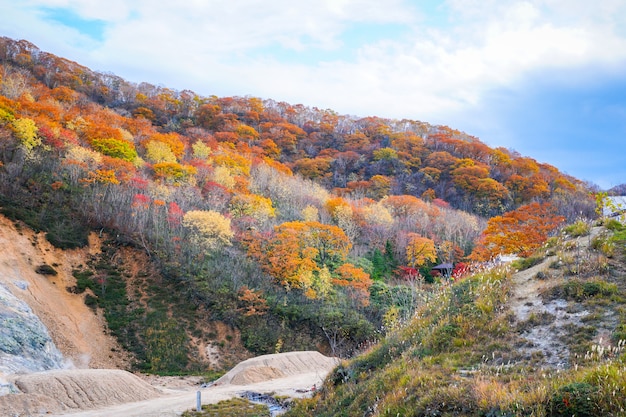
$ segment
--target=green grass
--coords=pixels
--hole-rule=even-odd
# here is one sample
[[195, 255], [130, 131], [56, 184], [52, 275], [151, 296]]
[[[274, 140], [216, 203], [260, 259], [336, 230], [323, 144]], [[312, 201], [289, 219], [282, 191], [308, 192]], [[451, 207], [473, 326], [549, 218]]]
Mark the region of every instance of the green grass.
[[532, 257], [518, 259], [512, 262], [512, 264], [511, 264], [513, 268], [521, 271], [532, 267], [533, 266], [537, 265], [542, 262], [544, 258], [540, 256], [530, 256]]
[[552, 288], [551, 293], [551, 298], [563, 298], [567, 300], [573, 300], [579, 302], [592, 298], [610, 298], [613, 296], [618, 294], [618, 288], [616, 284], [608, 282], [598, 278], [588, 280], [576, 279], [569, 279], [562, 284]]
[[185, 411], [182, 415], [182, 417], [240, 417], [244, 416], [249, 417], [270, 417], [270, 413], [268, 407], [259, 404], [255, 404], [245, 399], [239, 398], [233, 398], [233, 399], [222, 401], [216, 404], [209, 404], [202, 405], [202, 411]]
[[591, 229], [590, 225], [586, 222], [582, 220], [578, 220], [578, 221], [563, 228], [563, 231], [572, 237], [580, 237], [589, 235]]

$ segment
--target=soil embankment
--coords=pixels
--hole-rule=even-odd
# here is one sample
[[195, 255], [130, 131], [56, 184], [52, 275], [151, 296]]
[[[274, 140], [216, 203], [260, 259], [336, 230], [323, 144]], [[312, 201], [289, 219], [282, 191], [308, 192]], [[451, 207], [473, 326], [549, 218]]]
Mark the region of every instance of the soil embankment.
[[[0, 215], [0, 283], [17, 298], [27, 304], [32, 311], [46, 327], [55, 346], [62, 353], [68, 367], [83, 368], [127, 368], [126, 358], [115, 339], [105, 333], [106, 325], [104, 318], [95, 314], [84, 302], [84, 294], [73, 294], [66, 289], [77, 284], [71, 272], [87, 262], [90, 255], [99, 250], [100, 244], [96, 234], [90, 235], [90, 243], [87, 248], [76, 250], [61, 250], [54, 247], [47, 241], [42, 233], [37, 234], [27, 227], [21, 228], [5, 217]], [[46, 265], [57, 273], [46, 275], [36, 272], [42, 265]]]
[[156, 417], [179, 416], [183, 411], [195, 408], [197, 391], [201, 392], [202, 404], [214, 403], [231, 398], [247, 391], [267, 393], [295, 398], [306, 396], [316, 387], [320, 387], [325, 377], [338, 363], [338, 359], [326, 357], [318, 352], [310, 351], [267, 355], [247, 360], [238, 365], [211, 386], [203, 388], [199, 385], [174, 384], [170, 387], [156, 387], [128, 372], [119, 370], [74, 370], [52, 371], [16, 376], [10, 381], [23, 392], [0, 397], [0, 408], [2, 415], [35, 416], [106, 417], [120, 416], [129, 417]]

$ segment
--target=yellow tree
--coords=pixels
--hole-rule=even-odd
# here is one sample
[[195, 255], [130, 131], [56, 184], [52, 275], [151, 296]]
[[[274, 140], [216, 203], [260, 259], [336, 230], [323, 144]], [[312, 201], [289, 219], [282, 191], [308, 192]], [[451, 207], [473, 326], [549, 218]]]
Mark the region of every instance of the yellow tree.
[[415, 233], [408, 233], [409, 242], [406, 248], [406, 256], [408, 265], [412, 267], [419, 268], [423, 266], [428, 262], [436, 262], [436, 248], [433, 240], [419, 235]]
[[26, 118], [21, 118], [12, 120], [11, 127], [15, 135], [20, 141], [26, 150], [31, 151], [36, 147], [41, 145], [41, 139], [37, 136], [38, 129], [35, 123], [32, 119]]
[[202, 141], [198, 139], [192, 146], [193, 154], [194, 158], [203, 159], [201, 160], [206, 160], [211, 156], [212, 152], [211, 148]]
[[260, 222], [264, 222], [275, 216], [275, 209], [272, 205], [272, 201], [268, 198], [254, 194], [236, 194], [231, 200], [229, 210], [234, 217], [250, 217]]
[[175, 162], [161, 162], [153, 165], [154, 173], [156, 178], [171, 182], [174, 184], [180, 184], [192, 178], [197, 172], [196, 168], [190, 165], [182, 165]]
[[146, 157], [150, 162], [157, 163], [167, 162], [170, 163], [176, 163], [177, 161], [175, 154], [171, 150], [171, 149], [166, 143], [152, 140], [147, 142], [145, 146], [146, 150]]
[[230, 219], [215, 211], [210, 211], [193, 210], [186, 213], [183, 217], [182, 225], [188, 230], [189, 234], [190, 243], [203, 251], [215, 251], [225, 246], [229, 246], [234, 235], [231, 229], [231, 224]]

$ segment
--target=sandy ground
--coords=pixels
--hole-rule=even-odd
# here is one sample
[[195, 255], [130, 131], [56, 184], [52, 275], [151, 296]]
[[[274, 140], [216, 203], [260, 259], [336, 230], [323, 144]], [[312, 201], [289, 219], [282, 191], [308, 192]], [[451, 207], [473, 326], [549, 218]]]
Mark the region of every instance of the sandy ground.
[[312, 351], [259, 356], [242, 362], [209, 387], [202, 388], [197, 378], [141, 378], [123, 370], [67, 370], [36, 373], [13, 377], [12, 381], [23, 393], [0, 397], [0, 416], [45, 416], [98, 417], [116, 416], [133, 417], [155, 417], [178, 416], [187, 410], [195, 409], [198, 390], [203, 404], [214, 403], [234, 397], [246, 391], [300, 398], [311, 394], [314, 386], [319, 388], [330, 371], [338, 364], [338, 360]]

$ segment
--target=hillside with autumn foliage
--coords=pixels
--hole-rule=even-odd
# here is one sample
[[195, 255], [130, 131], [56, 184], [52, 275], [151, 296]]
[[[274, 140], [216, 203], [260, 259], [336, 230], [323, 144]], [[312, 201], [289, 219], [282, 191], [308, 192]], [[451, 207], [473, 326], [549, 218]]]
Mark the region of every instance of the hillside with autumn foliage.
[[[434, 126], [424, 122], [341, 115], [329, 110], [251, 97], [203, 97], [189, 90], [177, 91], [144, 83], [134, 84], [112, 74], [98, 72], [40, 50], [29, 42], [0, 38], [0, 207], [5, 215], [47, 233], [48, 240], [60, 249], [85, 246], [90, 230], [106, 235], [111, 256], [122, 246], [131, 246], [146, 253], [159, 272], [173, 304], [191, 306], [189, 323], [201, 309], [204, 319], [222, 322], [237, 330], [246, 349], [254, 353], [315, 348], [334, 355], [349, 356], [382, 335], [388, 322], [411, 315], [427, 287], [443, 280], [432, 267], [440, 263], [454, 263], [454, 277], [466, 271], [469, 261], [483, 261], [501, 253], [529, 253], [544, 242], [559, 224], [582, 216], [593, 217], [596, 204], [589, 185], [561, 172], [556, 168], [503, 148], [490, 148], [478, 139], [445, 126]], [[162, 303], [132, 309], [133, 287], [100, 263], [76, 271], [77, 291], [87, 291], [86, 303], [101, 309], [124, 347], [135, 354], [137, 367], [155, 372], [191, 370], [189, 339], [203, 337], [224, 349], [224, 341], [196, 329], [176, 327], [177, 309], [162, 310]], [[149, 323], [142, 328], [128, 321]], [[189, 347], [174, 352], [172, 345]], [[512, 235], [520, 245], [510, 245]]]

